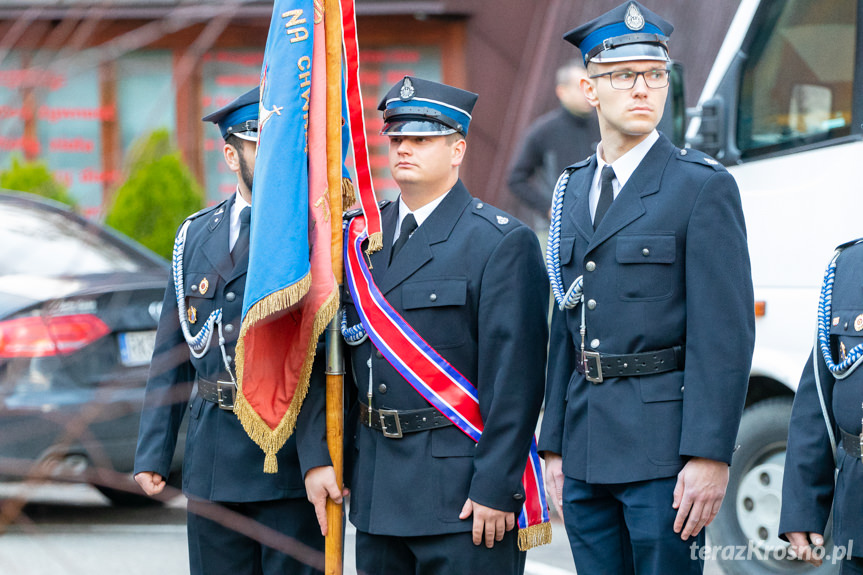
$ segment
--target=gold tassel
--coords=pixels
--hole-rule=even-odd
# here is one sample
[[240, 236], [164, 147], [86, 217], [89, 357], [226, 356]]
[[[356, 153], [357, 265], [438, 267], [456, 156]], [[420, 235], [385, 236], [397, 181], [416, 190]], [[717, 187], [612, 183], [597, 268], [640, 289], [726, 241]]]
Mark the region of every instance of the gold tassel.
[[382, 232], [377, 232], [370, 235], [368, 242], [368, 246], [366, 250], [365, 249], [367, 255], [370, 255], [382, 249], [383, 245], [383, 241]]
[[518, 536], [518, 545], [520, 551], [527, 551], [532, 548], [552, 543], [552, 528], [550, 522], [545, 522], [540, 524], [529, 526], [523, 529], [519, 529]]
[[341, 190], [342, 192], [343, 208], [346, 209], [354, 205], [357, 200], [353, 183], [349, 178], [342, 178]]
[[[236, 362], [238, 391], [234, 411], [247, 434], [265, 453], [264, 473], [276, 473], [278, 469], [276, 454], [293, 433], [302, 403], [308, 392], [310, 378], [318, 339], [335, 315], [339, 304], [338, 294], [335, 290], [316, 313], [311, 335], [295, 393], [289, 408], [276, 428], [272, 430], [268, 425], [251, 406], [243, 394], [242, 381], [244, 350], [244, 342], [243, 337], [254, 322], [243, 322], [240, 339], [237, 344], [235, 354], [237, 358]], [[311, 278], [309, 274], [302, 282], [308, 279], [310, 284]], [[289, 290], [299, 284], [294, 284]], [[247, 315], [251, 315], [252, 309]]]

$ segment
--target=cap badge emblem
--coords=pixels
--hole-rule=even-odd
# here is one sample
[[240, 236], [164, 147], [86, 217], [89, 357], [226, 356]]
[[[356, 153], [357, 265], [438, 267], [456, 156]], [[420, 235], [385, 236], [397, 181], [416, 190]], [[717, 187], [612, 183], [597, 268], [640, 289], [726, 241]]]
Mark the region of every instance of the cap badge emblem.
[[201, 281], [199, 285], [199, 293], [204, 296], [207, 292], [209, 287], [209, 283], [206, 277], [201, 280]]
[[402, 86], [400, 90], [400, 97], [402, 101], [407, 101], [413, 98], [415, 94], [415, 89], [410, 79], [411, 78], [405, 78]]
[[628, 8], [624, 20], [627, 27], [631, 30], [641, 30], [645, 24], [645, 20], [638, 7], [635, 3], [631, 3]]
[[498, 224], [503, 225], [509, 223], [509, 218], [502, 216], [498, 215], [497, 218], [496, 216]]
[[187, 311], [188, 319], [191, 324], [195, 324], [197, 320], [197, 311], [195, 307], [194, 306], [190, 306]]

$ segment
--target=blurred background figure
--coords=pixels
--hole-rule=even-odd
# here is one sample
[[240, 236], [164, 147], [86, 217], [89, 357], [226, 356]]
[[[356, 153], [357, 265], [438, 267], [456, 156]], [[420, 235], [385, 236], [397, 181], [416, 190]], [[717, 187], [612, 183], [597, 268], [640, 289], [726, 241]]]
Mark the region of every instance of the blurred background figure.
[[547, 236], [551, 200], [554, 184], [564, 168], [591, 155], [594, 151], [600, 138], [596, 114], [585, 98], [579, 84], [581, 79], [586, 77], [585, 67], [574, 59], [557, 70], [555, 93], [560, 103], [559, 107], [538, 118], [528, 130], [509, 172], [508, 183], [511, 192], [530, 212], [531, 218], [526, 215], [522, 218], [543, 238]]

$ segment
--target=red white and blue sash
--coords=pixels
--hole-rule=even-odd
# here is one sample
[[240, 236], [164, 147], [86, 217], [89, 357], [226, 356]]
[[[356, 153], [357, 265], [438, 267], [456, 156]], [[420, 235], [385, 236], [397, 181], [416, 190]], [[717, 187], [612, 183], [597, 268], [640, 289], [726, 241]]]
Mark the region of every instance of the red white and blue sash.
[[[477, 389], [454, 367], [435, 351], [400, 315], [387, 301], [376, 285], [362, 251], [362, 244], [368, 238], [364, 217], [359, 215], [349, 222], [344, 243], [347, 284], [365, 330], [374, 345], [411, 386], [455, 425], [475, 441], [479, 441], [483, 428]], [[519, 517], [519, 546], [522, 551], [551, 542], [551, 530], [539, 458], [535, 438], [532, 443], [522, 482], [526, 495], [525, 502]]]

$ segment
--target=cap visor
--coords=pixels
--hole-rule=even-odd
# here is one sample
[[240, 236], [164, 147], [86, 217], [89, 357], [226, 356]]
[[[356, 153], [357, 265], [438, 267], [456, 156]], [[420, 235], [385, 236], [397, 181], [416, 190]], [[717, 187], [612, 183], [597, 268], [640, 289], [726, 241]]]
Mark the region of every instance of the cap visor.
[[410, 120], [405, 120], [401, 121], [394, 121], [386, 123], [381, 131], [381, 135], [425, 136], [446, 135], [456, 133], [455, 129], [449, 127], [434, 121]]
[[601, 52], [591, 60], [591, 62], [600, 63], [647, 60], [656, 61], [671, 61], [665, 48], [658, 44], [634, 43], [615, 47]]
[[241, 139], [248, 141], [257, 142], [258, 140], [258, 132], [250, 131], [244, 132], [238, 132], [231, 134]]

